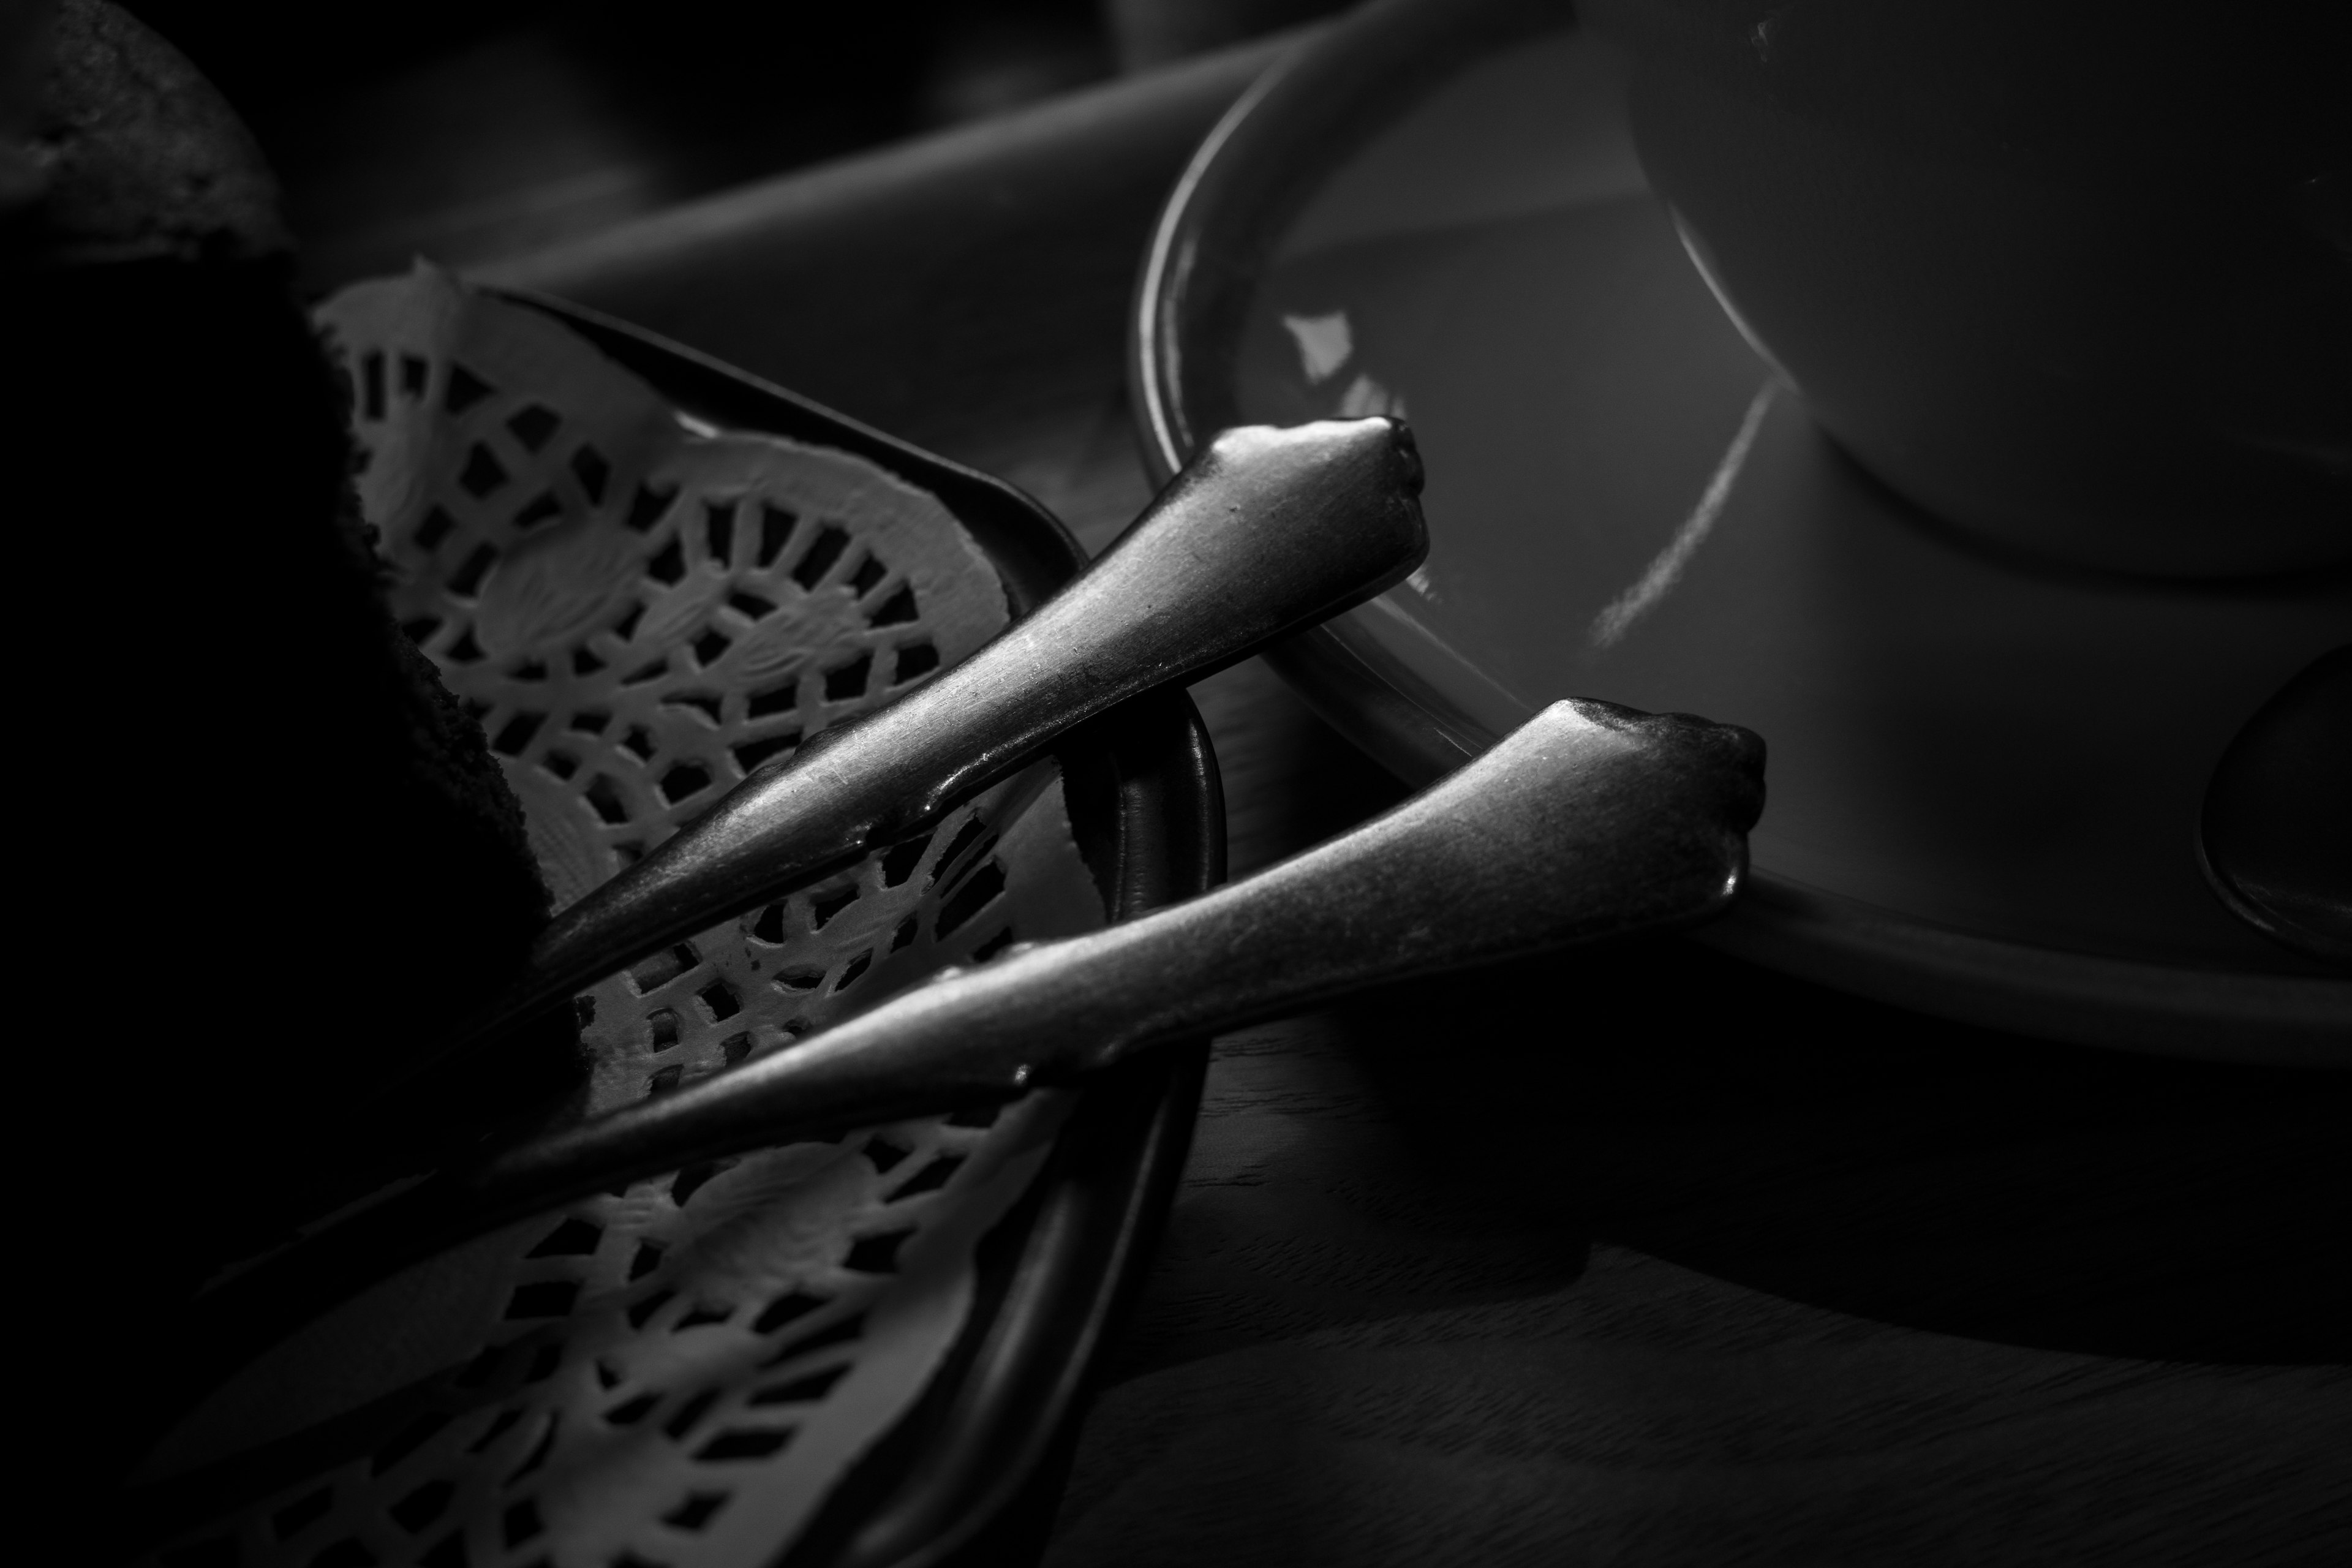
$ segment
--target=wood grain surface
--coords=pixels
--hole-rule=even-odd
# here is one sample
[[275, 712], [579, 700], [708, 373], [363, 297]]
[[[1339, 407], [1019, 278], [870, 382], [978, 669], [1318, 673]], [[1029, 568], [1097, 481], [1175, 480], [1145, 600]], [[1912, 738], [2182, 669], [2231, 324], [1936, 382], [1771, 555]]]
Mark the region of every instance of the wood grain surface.
[[[2352, 1374], [2338, 1361], [2352, 1312], [2343, 1277], [2343, 1086], [2300, 1075], [2210, 1069], [1976, 1035], [1806, 991], [1679, 942], [1419, 984], [1219, 1041], [1193, 1154], [1154, 1274], [1082, 1436], [1049, 1563], [2326, 1563], [2352, 1560]], [[1375, 795], [1265, 675], [1242, 669], [1202, 693], [1234, 784], [1237, 869], [1323, 825], [1302, 802]]]
[[[2342, 1076], [2172, 1062], [1972, 1031], [1798, 984], [1681, 942], [1659, 942], [1411, 984], [1219, 1041], [1192, 1160], [1158, 1259], [1084, 1425], [1047, 1561], [1055, 1568], [1161, 1563], [1938, 1563], [2326, 1564], [2352, 1562], [2352, 1209], [2345, 1153], [2352, 1096]], [[1026, 486], [1098, 549], [1147, 499], [1120, 391], [1124, 305], [1151, 212], [1192, 142], [1266, 57], [1254, 48], [674, 215], [498, 269], [499, 280], [549, 289], [667, 332]], [[1223, 767], [1238, 875], [1391, 805], [1401, 792], [1255, 662], [1197, 687]]]

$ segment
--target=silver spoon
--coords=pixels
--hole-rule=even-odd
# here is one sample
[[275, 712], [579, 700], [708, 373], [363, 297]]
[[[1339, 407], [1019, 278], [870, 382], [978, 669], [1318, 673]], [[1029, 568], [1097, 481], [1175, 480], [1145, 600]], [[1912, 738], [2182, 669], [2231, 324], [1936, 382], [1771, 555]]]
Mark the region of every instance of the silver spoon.
[[2249, 720], [2224, 753], [2209, 783], [2201, 817], [2200, 858], [2207, 879], [2227, 907], [2274, 940], [2323, 961], [2352, 966], [2352, 644], [2322, 656], [2290, 680]]
[[1033, 1086], [1073, 1082], [1157, 1044], [1212, 1033], [1370, 984], [1548, 948], [1686, 925], [1725, 909], [1745, 878], [1748, 832], [1763, 806], [1763, 742], [1749, 731], [1683, 715], [1647, 715], [1598, 701], [1557, 702], [1454, 775], [1359, 829], [1219, 891], [1081, 937], [1017, 949], [982, 967], [949, 972], [841, 1026], [683, 1089], [448, 1169], [215, 1286], [183, 1317], [163, 1376], [190, 1393], [363, 1284], [474, 1235], [635, 1178], [736, 1152], [1017, 1096]]
[[625, 963], [925, 830], [963, 800], [1018, 769], [1074, 727], [1153, 687], [1218, 669], [1287, 633], [1325, 619], [1401, 581], [1426, 554], [1427, 538], [1417, 500], [1423, 472], [1411, 434], [1400, 421], [1379, 418], [1231, 429], [1215, 437], [1112, 546], [1057, 595], [963, 661], [885, 709], [812, 738], [793, 756], [760, 767], [688, 829], [555, 917], [508, 991], [409, 1068], [412, 1079], [459, 1052], [489, 1044]]

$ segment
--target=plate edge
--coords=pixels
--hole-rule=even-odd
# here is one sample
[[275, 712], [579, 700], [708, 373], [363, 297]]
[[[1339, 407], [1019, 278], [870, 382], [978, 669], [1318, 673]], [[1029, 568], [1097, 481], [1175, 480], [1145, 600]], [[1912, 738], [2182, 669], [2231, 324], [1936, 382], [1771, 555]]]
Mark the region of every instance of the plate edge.
[[[2162, 966], [2000, 941], [1934, 926], [1760, 874], [1730, 914], [1690, 935], [1745, 961], [1906, 1009], [2046, 1039], [2204, 1060], [2352, 1068], [2352, 981]], [[1214, 167], [1247, 143], [1246, 125], [1307, 62], [1380, 55], [1433, 0], [1389, 0], [1368, 8], [1269, 68], [1212, 130], [1164, 204], [1137, 281], [1127, 367], [1141, 449], [1155, 483], [1164, 483], [1183, 463], [1180, 368], [1167, 290], [1184, 269], [1171, 259], [1187, 233], [1203, 226], [1199, 204], [1215, 194]], [[1458, 765], [1497, 738], [1472, 714], [1349, 631], [1360, 608], [1266, 651], [1265, 659], [1321, 719], [1393, 774], [1418, 789]], [[1447, 0], [1467, 30], [1528, 12], [1526, 0], [1489, 0], [1475, 9]], [[1575, 25], [1567, 6], [1554, 6], [1564, 25]]]

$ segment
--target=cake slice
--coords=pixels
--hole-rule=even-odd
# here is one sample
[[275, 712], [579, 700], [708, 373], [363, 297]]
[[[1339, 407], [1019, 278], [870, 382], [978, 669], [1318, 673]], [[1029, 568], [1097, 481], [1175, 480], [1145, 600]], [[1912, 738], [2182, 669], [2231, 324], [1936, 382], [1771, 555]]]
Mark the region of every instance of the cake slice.
[[422, 1040], [485, 997], [518, 963], [548, 911], [517, 807], [476, 725], [391, 621], [352, 495], [343, 394], [290, 290], [289, 250], [268, 169], [235, 115], [183, 57], [121, 11], [95, 0], [64, 0], [40, 27], [10, 33], [0, 225], [0, 382], [10, 389], [5, 508], [22, 645], [16, 686], [29, 699], [18, 820], [37, 1001], [32, 1009], [55, 1258], [76, 1283], [68, 1342], [102, 1356], [110, 1335], [151, 1334], [206, 1273], [562, 1088], [573, 1051], [568, 1029], [553, 1028], [495, 1082], [476, 1075], [390, 1095]]

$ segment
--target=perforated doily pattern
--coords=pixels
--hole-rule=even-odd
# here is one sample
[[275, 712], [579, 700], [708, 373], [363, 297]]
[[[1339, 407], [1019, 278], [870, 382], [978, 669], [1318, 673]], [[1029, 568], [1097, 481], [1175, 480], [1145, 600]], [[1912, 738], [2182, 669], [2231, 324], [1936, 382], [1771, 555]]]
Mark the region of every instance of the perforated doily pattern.
[[803, 736], [868, 708], [977, 647], [1006, 622], [1002, 589], [976, 548], [937, 500], [857, 458], [758, 435], [719, 433], [682, 419], [658, 396], [549, 318], [471, 295], [430, 274], [349, 291], [325, 315], [352, 370], [363, 508], [395, 570], [394, 612], [479, 716], [528, 805], [534, 832], [560, 906], [652, 847], [667, 821], [707, 805], [761, 760], [789, 753]]
[[[793, 1535], [850, 1463], [917, 1398], [965, 1319], [975, 1244], [1034, 1175], [1065, 1108], [1060, 1097], [1035, 1095], [996, 1116], [924, 1121], [686, 1170], [589, 1200], [406, 1272], [305, 1330], [219, 1392], [149, 1463], [164, 1476], [298, 1432], [321, 1433], [316, 1468], [165, 1551], [165, 1563], [716, 1565], [766, 1562]], [[660, 842], [753, 765], [971, 651], [1005, 619], [994, 573], [934, 499], [847, 455], [695, 426], [558, 325], [425, 271], [331, 300], [321, 315], [353, 376], [367, 515], [382, 532], [397, 613], [486, 724], [561, 903]], [[655, 1095], [855, 1012], [944, 965], [1101, 922], [1049, 765], [1027, 773], [851, 873], [715, 928], [601, 984], [581, 1000], [597, 1109]]]

